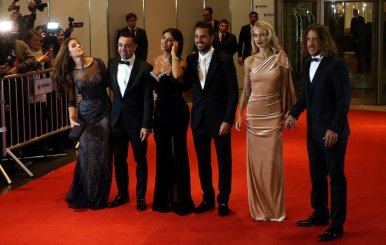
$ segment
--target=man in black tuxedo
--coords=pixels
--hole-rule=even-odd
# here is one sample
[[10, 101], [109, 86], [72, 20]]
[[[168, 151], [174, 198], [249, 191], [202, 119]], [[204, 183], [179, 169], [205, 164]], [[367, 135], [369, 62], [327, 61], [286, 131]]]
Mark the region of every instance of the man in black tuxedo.
[[[350, 104], [350, 89], [348, 71], [344, 62], [336, 57], [338, 53], [334, 42], [329, 32], [323, 25], [316, 24], [307, 28], [304, 32], [302, 45], [304, 54], [310, 57], [305, 65], [303, 94], [290, 112], [284, 123], [287, 128], [295, 127], [296, 121], [302, 112], [307, 108], [307, 145], [312, 186], [311, 195], [311, 205], [315, 212], [307, 219], [298, 221], [296, 225], [304, 227], [316, 226], [329, 224], [329, 216], [331, 219], [331, 225], [326, 231], [318, 237], [318, 241], [329, 241], [337, 239], [343, 235], [343, 228], [346, 218], [347, 187], [344, 167], [345, 155], [349, 133], [348, 118], [347, 116]], [[329, 214], [328, 203], [328, 175], [330, 179], [331, 201], [331, 211]]]
[[239, 65], [243, 65], [244, 63], [245, 58], [251, 55], [252, 48], [251, 43], [251, 29], [258, 19], [258, 15], [257, 12], [253, 11], [249, 13], [249, 16], [250, 24], [242, 26], [241, 30], [240, 30], [238, 46], [238, 61]]
[[128, 174], [128, 166], [127, 162], [129, 141], [131, 145], [135, 161], [137, 165], [136, 170], [137, 183], [136, 187], [137, 211], [143, 211], [147, 208], [145, 198], [147, 187], [148, 171], [146, 154], [147, 152], [147, 139], [150, 133], [151, 124], [153, 109], [153, 99], [150, 73], [152, 66], [134, 54], [137, 44], [134, 37], [128, 33], [124, 32], [120, 34], [118, 41], [118, 51], [121, 57], [109, 59], [108, 69], [111, 80], [111, 84], [114, 95], [113, 98], [110, 123], [112, 128], [112, 142], [114, 158], [115, 176], [118, 189], [118, 194], [113, 201], [109, 205], [109, 207], [115, 207], [123, 204], [129, 201], [128, 185], [129, 181]]
[[136, 39], [137, 44], [137, 48], [135, 52], [136, 57], [139, 58], [143, 59], [145, 61], [147, 60], [148, 50], [148, 42], [147, 35], [145, 30], [136, 26], [137, 21], [137, 17], [134, 13], [130, 13], [126, 15], [126, 21], [128, 25], [128, 26], [121, 29], [117, 31], [117, 38], [119, 38], [120, 34], [124, 32], [127, 32], [134, 36]]
[[220, 50], [232, 56], [236, 53], [238, 48], [236, 36], [233, 34], [228, 32], [229, 28], [229, 23], [226, 19], [222, 19], [220, 22], [219, 28], [219, 32], [214, 34], [214, 39], [212, 45], [215, 49]]
[[238, 101], [238, 86], [236, 72], [232, 57], [227, 54], [215, 49], [211, 45], [214, 37], [214, 33], [211, 24], [204, 21], [199, 21], [195, 27], [194, 41], [198, 52], [192, 54], [187, 57], [187, 63], [188, 65], [186, 74], [187, 84], [192, 85], [193, 102], [191, 116], [191, 125], [196, 153], [197, 155], [201, 187], [204, 193], [202, 203], [195, 210], [196, 213], [203, 213], [215, 207], [215, 192], [212, 183], [211, 150], [211, 141], [214, 140], [217, 155], [219, 172], [219, 183], [218, 181], [219, 193], [217, 196], [217, 201], [219, 205], [218, 214], [223, 217], [229, 213], [228, 203], [231, 190], [232, 160], [231, 151], [231, 128], [233, 124]]
[[204, 21], [210, 23], [212, 26], [215, 33], [218, 33], [219, 31], [219, 25], [221, 23], [217, 20], [213, 18], [213, 9], [210, 7], [206, 7], [203, 9], [203, 13], [202, 15], [204, 19]]

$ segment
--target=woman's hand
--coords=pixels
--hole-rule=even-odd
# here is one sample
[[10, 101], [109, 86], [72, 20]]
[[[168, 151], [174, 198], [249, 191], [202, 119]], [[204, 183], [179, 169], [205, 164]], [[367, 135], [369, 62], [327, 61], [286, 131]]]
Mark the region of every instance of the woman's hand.
[[172, 57], [177, 57], [178, 46], [178, 42], [177, 41], [173, 41], [173, 44], [171, 52]]
[[241, 116], [238, 116], [235, 126], [235, 128], [237, 131], [241, 131], [241, 127], [242, 121]]

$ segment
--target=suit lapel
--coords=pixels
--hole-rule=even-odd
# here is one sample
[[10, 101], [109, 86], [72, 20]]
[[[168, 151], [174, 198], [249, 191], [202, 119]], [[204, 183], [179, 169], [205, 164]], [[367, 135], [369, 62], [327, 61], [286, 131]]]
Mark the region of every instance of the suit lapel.
[[112, 66], [111, 67], [111, 73], [112, 77], [111, 79], [112, 81], [113, 91], [120, 91], [119, 86], [117, 79], [117, 70], [119, 62], [118, 58], [117, 60], [116, 58], [113, 62]]
[[219, 52], [215, 49], [212, 56], [211, 61], [209, 66], [208, 71], [205, 82], [204, 91], [208, 87], [213, 80], [213, 76], [217, 73], [217, 69], [219, 68], [219, 60], [220, 62]]
[[136, 75], [138, 74], [139, 66], [138, 64], [139, 60], [137, 57], [134, 62], [132, 70], [130, 74], [129, 80], [124, 94], [123, 97], [127, 94], [127, 92], [131, 90], [133, 87], [135, 82], [138, 82], [138, 79], [135, 79]]

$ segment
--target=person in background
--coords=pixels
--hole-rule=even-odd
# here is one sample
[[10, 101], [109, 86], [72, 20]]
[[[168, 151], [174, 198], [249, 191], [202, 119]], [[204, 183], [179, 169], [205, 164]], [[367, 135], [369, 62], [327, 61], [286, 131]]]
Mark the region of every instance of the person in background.
[[257, 12], [253, 11], [249, 13], [249, 18], [250, 24], [242, 26], [242, 27], [239, 34], [238, 49], [238, 61], [239, 65], [243, 65], [244, 63], [245, 58], [251, 55], [252, 48], [251, 43], [251, 29], [258, 19], [258, 15]]
[[218, 215], [225, 216], [230, 212], [228, 204], [231, 191], [232, 165], [231, 131], [238, 102], [238, 87], [236, 71], [232, 57], [227, 54], [213, 48], [212, 43], [214, 36], [212, 25], [208, 22], [200, 21], [195, 25], [194, 40], [198, 52], [192, 54], [187, 57], [187, 70], [185, 78], [192, 89], [193, 99], [191, 114], [191, 125], [195, 149], [197, 154], [199, 174], [201, 187], [203, 191], [203, 200], [195, 209], [195, 213], [203, 213], [215, 208], [215, 193], [212, 182], [211, 142], [214, 140], [218, 162], [219, 179], [218, 184], [219, 192], [217, 196], [218, 208]]
[[236, 53], [238, 48], [236, 36], [228, 31], [229, 29], [229, 23], [226, 19], [222, 19], [220, 22], [219, 27], [219, 32], [214, 35], [214, 39], [212, 44], [214, 48], [222, 51], [232, 56]]
[[112, 84], [112, 89], [114, 94], [110, 120], [112, 131], [112, 142], [114, 158], [115, 173], [115, 177], [118, 189], [118, 194], [108, 206], [112, 208], [129, 202], [129, 193], [128, 188], [129, 182], [128, 165], [127, 160], [129, 147], [129, 143], [131, 144], [136, 165], [136, 172], [137, 182], [136, 189], [137, 211], [143, 211], [148, 207], [145, 199], [147, 188], [148, 174], [147, 151], [148, 141], [147, 141], [151, 128], [153, 112], [153, 97], [150, 73], [153, 67], [142, 59], [135, 56], [135, 51], [137, 47], [136, 38], [131, 34], [127, 32], [121, 32], [118, 41], [118, 47], [119, 57], [114, 58], [109, 60], [108, 69]]
[[291, 76], [291, 67], [287, 56], [280, 46], [273, 28], [268, 23], [258, 20], [252, 28], [252, 55], [245, 59], [245, 82], [240, 101], [240, 109], [235, 128], [240, 131], [244, 110], [247, 105], [246, 121], [247, 135], [247, 171], [248, 199], [250, 214], [253, 220], [260, 221], [284, 221], [286, 216], [285, 203], [285, 193], [284, 168], [282, 146], [282, 123], [286, 114], [296, 101], [295, 92]]
[[41, 42], [42, 44], [42, 38], [39, 32], [35, 31], [34, 29], [30, 29], [24, 34], [23, 39], [24, 41], [29, 47], [33, 56], [36, 58], [37, 66], [39, 68], [49, 68], [53, 66], [52, 62], [52, 58], [49, 52], [43, 53], [42, 47]]
[[350, 31], [354, 49], [355, 53], [357, 57], [357, 72], [364, 72], [365, 70], [365, 66], [366, 60], [365, 62], [366, 50], [366, 36], [364, 33], [366, 29], [364, 17], [360, 16], [358, 10], [359, 9], [353, 9], [353, 16], [354, 16], [351, 20]]
[[[328, 229], [322, 234], [318, 236], [318, 241], [331, 241], [343, 236], [343, 226], [346, 220], [347, 198], [347, 183], [344, 171], [345, 159], [348, 137], [350, 132], [347, 117], [350, 105], [350, 88], [348, 70], [343, 60], [337, 58], [338, 52], [335, 44], [328, 30], [323, 25], [315, 24], [308, 27], [304, 32], [302, 42], [302, 54], [310, 58], [305, 62], [303, 89], [301, 97], [291, 110], [285, 121], [286, 128], [292, 128], [296, 126], [296, 122], [302, 112], [307, 108], [307, 146], [311, 179], [311, 205], [314, 211], [307, 219], [297, 221], [297, 226], [306, 227], [328, 225], [331, 218], [331, 223]], [[328, 203], [329, 197], [328, 192], [330, 188], [331, 212], [329, 212]]]
[[203, 10], [202, 16], [203, 16], [205, 22], [210, 23], [212, 26], [215, 34], [219, 32], [219, 26], [220, 22], [217, 20], [213, 18], [213, 9], [210, 7], [205, 7]]
[[178, 29], [172, 28], [168, 28], [162, 32], [161, 41], [161, 46], [162, 54], [156, 57], [153, 71], [151, 73], [153, 80], [156, 96], [153, 127], [156, 146], [156, 175], [153, 205], [152, 210], [160, 212], [164, 212], [173, 211], [181, 216], [194, 212], [194, 204], [191, 195], [190, 174], [187, 141], [187, 136], [190, 114], [189, 108], [182, 94], [187, 88], [184, 82], [184, 74], [187, 66], [186, 61], [181, 58], [183, 47], [183, 35]]
[[[79, 126], [81, 121], [86, 125], [84, 130], [79, 139], [78, 155], [72, 184], [66, 198], [69, 207], [74, 209], [85, 208], [89, 208], [95, 210], [107, 207], [112, 178], [112, 160], [110, 135], [109, 114], [111, 106], [110, 99], [107, 94], [106, 88], [110, 87], [110, 81], [103, 61], [86, 55], [82, 44], [76, 38], [67, 38], [61, 47], [55, 60], [55, 69], [53, 75], [53, 80], [59, 93], [63, 91], [68, 94], [68, 104], [69, 120], [72, 127]], [[81, 99], [77, 106], [77, 93], [81, 94]]]
[[117, 31], [117, 39], [124, 32], [130, 33], [130, 34], [136, 38], [137, 47], [135, 53], [136, 57], [141, 59], [145, 61], [147, 60], [148, 50], [148, 41], [146, 32], [144, 29], [137, 27], [137, 17], [134, 13], [130, 13], [125, 16], [127, 17], [126, 18], [127, 26]]

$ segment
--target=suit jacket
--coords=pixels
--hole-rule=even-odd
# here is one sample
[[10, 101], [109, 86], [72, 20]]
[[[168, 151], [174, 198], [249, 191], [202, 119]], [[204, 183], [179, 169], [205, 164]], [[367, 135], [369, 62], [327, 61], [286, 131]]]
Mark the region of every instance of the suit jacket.
[[[137, 27], [135, 36], [137, 44], [138, 44], [137, 48], [135, 52], [136, 57], [139, 58], [143, 59], [145, 61], [147, 60], [148, 50], [148, 41], [146, 32], [144, 29], [140, 28]], [[118, 43], [118, 38], [121, 33], [126, 32], [130, 33], [128, 26], [117, 31], [117, 39], [116, 43]]]
[[128, 84], [123, 96], [122, 97], [117, 79], [117, 72], [120, 58], [114, 58], [109, 60], [108, 67], [109, 77], [110, 75], [112, 89], [114, 93], [111, 113], [110, 116], [110, 121], [111, 127], [123, 130], [139, 130], [142, 128], [151, 129], [151, 125], [153, 110], [153, 98], [150, 74], [152, 67], [151, 65], [141, 59], [136, 58], [131, 73]]
[[220, 21], [219, 21], [215, 19], [214, 20], [213, 25], [214, 33], [218, 33], [219, 31], [219, 27]]
[[251, 43], [251, 28], [250, 24], [242, 26], [239, 36], [238, 49], [238, 57], [242, 57], [243, 59], [243, 60], [247, 57], [251, 55], [252, 48]]
[[321, 142], [327, 130], [331, 130], [337, 133], [341, 139], [347, 138], [350, 132], [349, 128], [347, 115], [349, 110], [350, 102], [350, 89], [348, 72], [345, 64], [342, 60], [332, 57], [323, 57], [318, 67], [311, 84], [309, 77], [310, 60], [306, 61], [304, 73], [304, 82], [303, 93], [301, 97], [289, 113], [297, 119], [303, 110], [307, 108], [307, 138], [312, 141]]
[[235, 35], [231, 33], [227, 32], [226, 33], [224, 39], [220, 41], [219, 34], [217, 33], [214, 35], [214, 39], [212, 44], [214, 48], [222, 51], [232, 56], [236, 53], [238, 48], [237, 44], [237, 40]]
[[26, 72], [34, 70], [36, 67], [36, 60], [27, 44], [23, 41], [19, 40], [16, 40], [15, 47], [15, 54], [17, 58], [17, 63], [16, 65], [18, 74], [19, 73], [26, 73]]
[[[207, 127], [207, 129], [214, 133], [218, 133], [218, 131], [222, 122], [226, 122], [233, 125], [238, 102], [238, 87], [236, 71], [232, 57], [225, 53], [219, 51], [215, 49], [209, 67], [206, 78], [204, 89], [201, 88], [201, 86], [198, 75], [198, 60], [199, 56], [198, 52], [190, 55], [187, 58], [188, 67], [185, 78], [187, 79], [187, 84], [191, 85], [193, 98], [191, 122], [191, 127], [194, 130], [201, 126]], [[199, 124], [204, 120], [204, 125]]]

